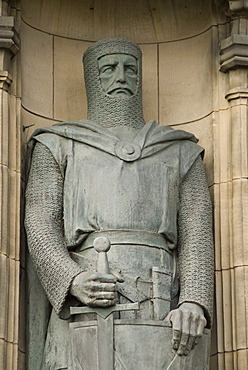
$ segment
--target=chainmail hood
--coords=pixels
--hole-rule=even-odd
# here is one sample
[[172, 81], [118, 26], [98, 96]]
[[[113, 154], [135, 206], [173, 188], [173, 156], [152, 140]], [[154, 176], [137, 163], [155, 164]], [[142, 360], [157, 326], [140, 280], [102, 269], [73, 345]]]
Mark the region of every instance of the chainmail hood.
[[[130, 126], [134, 128], [139, 128], [143, 126], [145, 122], [144, 122], [142, 106], [142, 53], [140, 47], [131, 41], [119, 38], [103, 39], [95, 43], [86, 50], [83, 57], [84, 72], [88, 103], [88, 119], [98, 123], [105, 127], [126, 126]], [[131, 55], [137, 59], [138, 69], [138, 77], [137, 88], [134, 94], [123, 98], [119, 97], [114, 97], [106, 94], [102, 89], [99, 76], [98, 63], [98, 59], [108, 54], [126, 54]]]

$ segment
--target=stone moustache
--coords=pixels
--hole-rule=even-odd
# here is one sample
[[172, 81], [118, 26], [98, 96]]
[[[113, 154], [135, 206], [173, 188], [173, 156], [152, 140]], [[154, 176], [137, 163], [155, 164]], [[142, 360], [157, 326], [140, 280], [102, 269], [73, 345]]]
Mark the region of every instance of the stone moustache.
[[[109, 369], [208, 369], [209, 333], [203, 329], [211, 327], [213, 288], [213, 252], [211, 204], [201, 158], [203, 151], [193, 134], [159, 125], [154, 120], [145, 124], [142, 109], [142, 90], [141, 51], [138, 45], [130, 41], [116, 38], [99, 41], [87, 49], [84, 55], [85, 78], [88, 101], [88, 120], [65, 122], [49, 127], [36, 130], [29, 143], [28, 158], [28, 182], [26, 194], [26, 212], [25, 223], [31, 259], [29, 263], [29, 282], [32, 278], [29, 308], [29, 369], [57, 370], [62, 369]], [[41, 290], [45, 290], [46, 298], [39, 292], [40, 300], [34, 299], [33, 293]], [[194, 349], [197, 344], [197, 355]]]

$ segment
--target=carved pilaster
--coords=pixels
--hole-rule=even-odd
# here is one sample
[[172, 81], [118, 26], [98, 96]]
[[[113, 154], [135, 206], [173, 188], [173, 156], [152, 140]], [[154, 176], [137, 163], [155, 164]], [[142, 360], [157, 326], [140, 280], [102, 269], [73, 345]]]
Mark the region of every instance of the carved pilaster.
[[221, 1], [231, 26], [226, 28], [230, 35], [220, 43], [220, 71], [225, 73], [227, 82], [225, 96], [230, 107], [223, 112], [217, 129], [219, 139], [216, 143], [215, 162], [220, 171], [219, 182], [216, 186], [215, 202], [216, 236], [216, 257], [217, 263], [216, 280], [217, 292], [216, 297], [218, 336], [219, 370], [236, 370], [248, 368], [248, 352], [247, 343], [248, 323], [246, 319], [248, 308], [246, 297], [248, 290], [248, 255], [247, 251], [248, 233], [248, 164], [247, 156], [248, 148], [248, 131], [247, 127], [248, 115], [248, 0]]
[[[13, 81], [16, 87], [17, 77], [16, 72], [17, 68], [13, 68], [14, 64], [18, 62], [12, 58], [17, 54], [19, 47], [19, 43], [18, 34], [16, 30], [14, 17], [7, 15], [10, 5], [8, 1], [0, 1], [0, 214], [1, 218], [0, 227], [0, 282], [1, 302], [0, 325], [0, 368], [5, 370], [9, 369], [13, 370], [17, 370], [20, 362], [18, 353], [19, 339], [19, 295], [20, 263], [20, 194], [20, 123], [19, 119], [20, 99], [16, 91], [12, 94], [10, 87]], [[24, 369], [24, 367], [19, 367], [20, 370]]]

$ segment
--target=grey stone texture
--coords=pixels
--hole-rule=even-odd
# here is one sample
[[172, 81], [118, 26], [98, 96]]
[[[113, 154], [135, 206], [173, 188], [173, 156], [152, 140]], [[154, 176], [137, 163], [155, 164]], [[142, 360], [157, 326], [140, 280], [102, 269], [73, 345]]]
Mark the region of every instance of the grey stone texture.
[[[111, 248], [108, 253], [109, 273], [99, 278], [99, 270], [89, 281], [92, 289], [94, 278], [98, 285], [95, 301], [90, 301], [89, 306], [112, 307], [115, 298], [107, 288], [103, 289], [101, 284], [116, 286], [118, 302], [122, 305], [138, 302], [140, 306], [139, 310], [123, 311], [109, 315], [107, 320], [112, 320], [115, 345], [113, 360], [115, 369], [129, 368], [156, 369], [178, 369], [185, 368], [204, 369], [208, 367], [209, 344], [209, 333], [204, 334], [200, 343], [189, 353], [191, 348], [190, 339], [176, 336], [183, 331], [186, 324], [195, 325], [193, 315], [204, 310], [205, 320], [201, 314], [196, 314], [202, 326], [211, 326], [213, 285], [213, 243], [212, 238], [211, 205], [200, 155], [204, 150], [197, 145], [194, 135], [167, 127], [159, 127], [154, 120], [144, 124], [141, 100], [141, 54], [138, 45], [119, 39], [109, 39], [98, 43], [89, 48], [84, 57], [86, 85], [89, 105], [88, 120], [66, 122], [36, 131], [30, 140], [28, 157], [29, 177], [26, 195], [26, 227], [30, 253], [38, 276], [53, 309], [50, 316], [49, 307], [41, 322], [30, 322], [33, 326], [29, 333], [30, 349], [35, 341], [41, 345], [38, 354], [29, 353], [29, 369], [55, 370], [69, 367], [71, 362], [74, 369], [105, 369], [99, 363], [99, 326], [96, 330], [96, 313], [70, 315], [69, 307], [85, 306], [86, 301], [76, 282], [85, 280], [86, 273], [97, 270], [98, 254], [93, 247], [95, 238], [102, 235], [110, 240]], [[103, 91], [99, 74], [98, 58], [115, 53], [133, 56], [137, 61], [137, 90], [130, 96], [113, 97]], [[39, 317], [41, 301], [30, 305], [31, 311]], [[173, 326], [173, 332], [165, 318], [168, 313]], [[121, 90], [126, 81], [115, 80]], [[183, 317], [187, 311], [187, 319], [178, 319], [178, 315]], [[171, 345], [171, 334], [174, 341], [174, 351]], [[88, 348], [94, 348], [94, 356], [90, 353]], [[38, 339], [38, 332], [43, 333], [43, 338]], [[115, 73], [121, 62], [114, 65]], [[44, 331], [44, 324], [48, 323], [48, 329]], [[75, 355], [80, 363], [75, 365]], [[70, 352], [70, 338], [73, 342]]]

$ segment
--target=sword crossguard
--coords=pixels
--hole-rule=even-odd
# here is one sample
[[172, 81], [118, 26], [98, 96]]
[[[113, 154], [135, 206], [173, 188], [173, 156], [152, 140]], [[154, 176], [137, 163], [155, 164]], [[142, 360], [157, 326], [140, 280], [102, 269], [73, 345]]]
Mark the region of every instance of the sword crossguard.
[[97, 272], [105, 274], [109, 274], [110, 272], [107, 254], [108, 251], [110, 250], [111, 244], [108, 238], [103, 236], [100, 236], [95, 239], [93, 244], [94, 246], [94, 248], [98, 253]]

